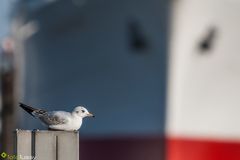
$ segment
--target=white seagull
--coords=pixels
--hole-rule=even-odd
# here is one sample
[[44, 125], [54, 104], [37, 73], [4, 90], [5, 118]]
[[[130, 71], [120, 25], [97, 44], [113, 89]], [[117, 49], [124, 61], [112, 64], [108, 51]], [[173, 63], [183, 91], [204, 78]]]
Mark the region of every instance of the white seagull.
[[88, 110], [82, 106], [78, 106], [74, 108], [74, 110], [70, 113], [71, 112], [59, 111], [46, 111], [41, 109], [35, 108], [32, 107], [22, 103], [19, 103], [19, 106], [29, 113], [31, 115], [34, 117], [39, 119], [43, 124], [47, 125], [49, 130], [54, 130], [71, 131], [75, 131], [79, 130], [82, 124], [82, 119], [85, 117], [94, 117], [94, 115], [88, 112]]

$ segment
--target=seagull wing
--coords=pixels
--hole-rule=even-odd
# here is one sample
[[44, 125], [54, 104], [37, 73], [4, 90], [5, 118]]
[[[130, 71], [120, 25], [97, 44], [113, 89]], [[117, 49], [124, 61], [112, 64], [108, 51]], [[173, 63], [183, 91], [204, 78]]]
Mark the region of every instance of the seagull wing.
[[21, 103], [19, 103], [19, 106], [22, 108], [32, 116], [34, 117], [38, 117], [42, 115], [47, 113], [47, 111], [37, 108], [31, 106]]
[[68, 122], [71, 116], [72, 115], [68, 112], [61, 111], [57, 111], [49, 112], [42, 109], [32, 107], [28, 105], [21, 103], [19, 103], [19, 106], [29, 113], [31, 115], [36, 118], [39, 118], [44, 124], [49, 125], [55, 125], [64, 124]]
[[38, 117], [41, 121], [48, 125], [56, 125], [65, 124], [70, 121], [69, 120], [71, 114], [67, 112], [61, 111], [54, 111], [52, 112], [46, 112], [42, 114], [42, 115]]

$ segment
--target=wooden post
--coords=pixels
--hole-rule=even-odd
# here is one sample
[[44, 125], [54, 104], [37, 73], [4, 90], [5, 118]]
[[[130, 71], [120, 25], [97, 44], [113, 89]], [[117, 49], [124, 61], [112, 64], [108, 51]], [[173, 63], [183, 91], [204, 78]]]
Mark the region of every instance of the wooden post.
[[66, 159], [73, 160], [79, 160], [79, 136], [78, 132], [60, 131], [43, 131], [35, 130], [37, 131], [23, 130], [16, 130], [15, 135], [15, 155], [18, 156], [19, 160], [24, 159], [28, 159], [33, 160], [31, 159], [40, 160], [68, 160]]
[[1, 128], [0, 141], [1, 145], [0, 152], [5, 152], [11, 154], [13, 154], [13, 143], [12, 132], [15, 128], [15, 106], [16, 102], [15, 87], [15, 80], [16, 76], [14, 60], [13, 41], [9, 39], [5, 39], [3, 43], [1, 54], [0, 76], [1, 90], [0, 89], [1, 95], [1, 114], [0, 112], [1, 118]]

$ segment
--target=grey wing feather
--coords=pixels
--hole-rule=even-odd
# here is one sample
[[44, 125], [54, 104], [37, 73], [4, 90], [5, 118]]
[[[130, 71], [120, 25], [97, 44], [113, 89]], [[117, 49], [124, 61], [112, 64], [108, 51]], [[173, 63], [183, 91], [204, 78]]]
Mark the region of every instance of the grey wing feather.
[[38, 118], [47, 114], [47, 111], [41, 109], [38, 109], [34, 110], [31, 114], [35, 116], [35, 117], [39, 117]]
[[44, 123], [48, 125], [53, 125], [64, 124], [68, 122], [69, 121], [67, 117], [70, 115], [69, 113], [65, 112], [57, 111], [59, 112], [46, 112], [40, 116], [38, 118]]

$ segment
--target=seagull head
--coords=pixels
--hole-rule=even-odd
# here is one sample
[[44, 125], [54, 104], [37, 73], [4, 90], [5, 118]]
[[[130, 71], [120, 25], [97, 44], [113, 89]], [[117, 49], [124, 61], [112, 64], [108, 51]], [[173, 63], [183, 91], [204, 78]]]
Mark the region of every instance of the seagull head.
[[87, 117], [95, 117], [93, 114], [88, 111], [85, 107], [81, 106], [79, 106], [75, 107], [75, 109], [73, 110], [73, 114], [74, 114], [82, 118]]

